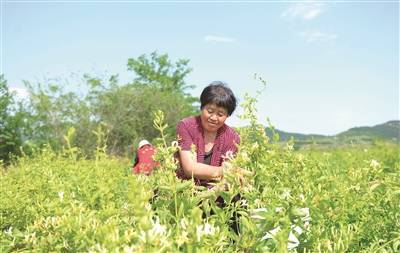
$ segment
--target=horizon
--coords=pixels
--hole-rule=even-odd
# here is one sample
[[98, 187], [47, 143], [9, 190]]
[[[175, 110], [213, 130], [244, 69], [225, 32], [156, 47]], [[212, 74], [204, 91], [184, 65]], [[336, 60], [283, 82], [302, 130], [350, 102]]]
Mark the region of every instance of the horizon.
[[[399, 119], [399, 1], [345, 3], [324, 1], [272, 2], [224, 2], [208, 3], [161, 1], [149, 3], [131, 1], [121, 3], [86, 1], [42, 2], [25, 1], [21, 2], [1, 1], [1, 73], [5, 75], [9, 88], [24, 96], [23, 80], [38, 82], [46, 79], [65, 78], [85, 73], [98, 74], [119, 74], [120, 85], [133, 80], [134, 75], [126, 70], [127, 59], [156, 51], [168, 54], [172, 62], [185, 58], [190, 60], [189, 65], [193, 70], [187, 77], [186, 82], [197, 86], [189, 92], [198, 98], [203, 87], [216, 79], [227, 82], [241, 103], [245, 92], [253, 96], [261, 86], [259, 81], [253, 79], [254, 73], [266, 80], [267, 86], [258, 101], [259, 123], [267, 125], [266, 116], [276, 128], [286, 132], [309, 134], [334, 135], [354, 127], [372, 126]], [[233, 126], [241, 126], [246, 123], [236, 118], [241, 112], [240, 107], [226, 122]]]
[[[388, 120], [388, 121], [372, 125], [355, 126], [351, 127], [350, 128], [339, 132], [331, 135], [328, 135], [316, 133], [309, 133], [293, 132], [288, 132], [284, 130], [278, 128], [274, 128], [276, 129], [284, 132], [288, 134], [294, 134], [311, 135], [320, 135], [328, 137], [332, 137], [355, 128], [362, 128], [366, 127], [370, 128], [375, 127], [377, 126], [386, 124], [390, 122], [394, 122], [398, 124], [400, 124], [400, 120]], [[268, 128], [268, 126], [265, 127]], [[399, 133], [400, 135], [400, 132]]]

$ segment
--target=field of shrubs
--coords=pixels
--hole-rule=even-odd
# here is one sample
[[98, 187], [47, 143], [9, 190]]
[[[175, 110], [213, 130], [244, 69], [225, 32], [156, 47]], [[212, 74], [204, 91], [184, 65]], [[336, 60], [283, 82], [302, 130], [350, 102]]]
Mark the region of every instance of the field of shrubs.
[[[250, 118], [250, 126], [241, 130], [242, 141], [238, 155], [230, 161], [223, 180], [210, 190], [194, 185], [192, 181], [182, 181], [175, 176], [176, 164], [172, 156], [177, 148], [175, 143], [166, 143], [164, 138], [159, 138], [157, 158], [161, 165], [149, 176], [131, 174], [130, 163], [127, 159], [106, 156], [101, 137], [93, 159], [84, 159], [77, 148], [66, 145], [64, 152], [55, 152], [49, 147], [39, 150], [32, 156], [21, 157], [12, 165], [1, 169], [0, 252], [246, 252], [400, 252], [400, 166], [398, 145], [380, 142], [367, 146], [351, 146], [335, 149], [295, 151], [291, 142], [283, 144], [269, 139], [261, 126]], [[236, 233], [230, 228], [232, 214], [239, 216], [240, 233]], [[155, 121], [156, 128], [163, 132], [162, 115], [158, 114]], [[222, 209], [216, 205], [215, 200], [220, 195], [228, 205]], [[248, 171], [242, 181], [235, 169], [236, 165]], [[235, 202], [230, 201], [239, 193], [242, 200]]]

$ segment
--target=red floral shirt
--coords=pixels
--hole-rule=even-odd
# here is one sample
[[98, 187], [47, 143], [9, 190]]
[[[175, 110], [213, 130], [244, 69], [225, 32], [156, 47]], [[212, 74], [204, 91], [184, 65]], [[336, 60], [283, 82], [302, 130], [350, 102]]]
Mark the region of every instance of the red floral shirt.
[[[181, 149], [181, 150], [190, 151], [194, 146], [197, 157], [197, 163], [203, 163], [205, 154], [204, 132], [202, 126], [200, 116], [195, 117], [189, 117], [182, 120], [178, 124], [176, 130], [178, 139], [178, 143]], [[228, 153], [236, 154], [238, 150], [237, 146], [240, 142], [240, 137], [234, 129], [224, 124], [217, 132], [216, 138], [214, 142], [213, 151], [211, 159], [211, 166], [221, 166]], [[184, 173], [181, 167], [177, 172], [177, 177], [184, 179], [189, 179]], [[208, 184], [208, 180], [196, 180], [196, 184], [204, 185]]]
[[156, 150], [153, 146], [146, 145], [138, 149], [137, 154], [137, 158], [138, 162], [136, 163], [132, 169], [132, 173], [138, 174], [139, 173], [150, 174], [154, 168], [154, 167], [158, 166], [158, 163], [153, 160], [153, 155], [155, 154]]

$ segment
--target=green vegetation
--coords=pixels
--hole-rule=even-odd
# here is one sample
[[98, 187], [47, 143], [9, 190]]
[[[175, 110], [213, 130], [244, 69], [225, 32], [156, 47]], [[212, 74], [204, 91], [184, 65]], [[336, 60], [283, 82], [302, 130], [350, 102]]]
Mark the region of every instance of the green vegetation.
[[[295, 151], [291, 142], [284, 145], [271, 143], [262, 126], [256, 122], [253, 114], [255, 99], [249, 99], [243, 104], [245, 113], [242, 117], [250, 120], [250, 126], [241, 130], [242, 142], [239, 153], [226, 170], [224, 179], [211, 190], [195, 186], [192, 181], [182, 181], [175, 176], [176, 164], [172, 156], [176, 149], [176, 144], [167, 145], [166, 138], [157, 139], [160, 165], [151, 176], [131, 175], [127, 160], [114, 158], [106, 154], [106, 134], [100, 129], [96, 132], [97, 144], [92, 160], [83, 159], [78, 148], [68, 145], [58, 153], [47, 147], [29, 157], [21, 157], [16, 164], [2, 170], [0, 242], [2, 252], [48, 251], [91, 252], [304, 252], [398, 252], [400, 248], [400, 218], [398, 210], [400, 203], [400, 175], [399, 146], [392, 143], [377, 142], [372, 145], [326, 150], [307, 150]], [[228, 202], [239, 193], [244, 197], [241, 203], [231, 204], [225, 209], [218, 208], [215, 203], [216, 196], [221, 196]], [[235, 210], [240, 216], [241, 233], [238, 235], [229, 228], [230, 217]], [[163, 137], [167, 128], [164, 114], [156, 112], [154, 124]], [[246, 169], [248, 173], [242, 183], [234, 169], [236, 165]], [[66, 142], [71, 144], [72, 130], [65, 137]]]
[[[189, 181], [185, 183], [176, 178], [173, 171], [174, 165], [165, 161], [151, 177], [130, 175], [127, 161], [108, 157], [99, 151], [93, 160], [80, 159], [73, 155], [75, 151], [67, 150], [62, 154], [57, 154], [48, 148], [31, 158], [25, 157], [3, 172], [1, 180], [1, 205], [0, 236], [1, 252], [38, 251], [85, 251], [98, 252], [106, 250], [116, 252], [219, 252], [223, 251], [236, 252], [286, 252], [288, 243], [288, 237], [291, 230], [300, 242], [295, 249], [300, 252], [399, 252], [400, 228], [398, 208], [400, 199], [398, 147], [391, 144], [377, 144], [366, 149], [348, 148], [326, 152], [318, 151], [295, 152], [290, 145], [283, 149], [272, 145], [265, 141], [244, 145], [236, 162], [255, 174], [242, 187], [233, 174], [227, 178], [228, 191], [219, 193], [227, 200], [240, 192], [246, 201], [247, 209], [235, 205], [221, 211], [214, 203], [217, 193], [196, 187]], [[234, 209], [238, 209], [242, 215], [240, 224], [242, 232], [240, 236], [229, 230], [229, 218]], [[270, 230], [281, 228], [271, 239], [262, 240]], [[209, 212], [210, 208], [216, 213], [202, 220], [202, 211]], [[297, 226], [303, 230], [300, 235], [292, 229]], [[158, 189], [156, 197], [153, 189]], [[202, 206], [198, 205], [202, 199]]]
[[[128, 68], [137, 75], [131, 83], [119, 84], [117, 76], [102, 78], [84, 75], [84, 95], [68, 90], [70, 84], [58, 80], [35, 84], [25, 82], [30, 92], [30, 99], [16, 104], [4, 78], [0, 77], [0, 252], [287, 252], [400, 252], [400, 165], [398, 141], [382, 141], [393, 133], [398, 134], [398, 121], [371, 128], [356, 128], [337, 136], [344, 143], [314, 135], [312, 140], [287, 141], [286, 137], [271, 126], [268, 133], [257, 121], [255, 105], [258, 99], [245, 95], [241, 119], [249, 121], [249, 126], [239, 129], [242, 140], [237, 156], [230, 159], [222, 180], [211, 190], [197, 186], [191, 181], [182, 181], [175, 176], [177, 166], [174, 156], [178, 145], [173, 141], [175, 125], [179, 119], [195, 113], [196, 99], [185, 92], [190, 86], [183, 80], [190, 71], [187, 60], [170, 61], [167, 55], [152, 54], [128, 60]], [[126, 155], [131, 145], [141, 138], [147, 138], [157, 144], [156, 158], [160, 163], [151, 176], [132, 175], [129, 160]], [[240, 234], [231, 231], [230, 224], [233, 212], [240, 214]], [[220, 195], [228, 205], [224, 210], [216, 206], [215, 200]], [[237, 174], [236, 166], [246, 169], [244, 178]], [[244, 198], [235, 204], [229, 201], [239, 194]], [[296, 149], [307, 142], [309, 149]]]
[[194, 114], [197, 110], [195, 104], [198, 100], [186, 92], [193, 87], [185, 82], [185, 78], [192, 71], [188, 64], [188, 60], [182, 59], [172, 62], [166, 54], [160, 54], [154, 52], [150, 54], [128, 59], [127, 68], [135, 74], [135, 78], [131, 82], [124, 84], [120, 83], [117, 75], [113, 75], [101, 77], [85, 74], [76, 81], [57, 79], [53, 79], [35, 83], [26, 81], [25, 85], [29, 92], [29, 97], [24, 101], [17, 104], [9, 90], [4, 76], [0, 76], [0, 134], [0, 160], [8, 164], [14, 156], [19, 156], [23, 153], [28, 154], [47, 145], [58, 152], [66, 145], [63, 135], [71, 128], [75, 129], [72, 145], [80, 149], [83, 156], [90, 157], [96, 146], [96, 136], [94, 132], [101, 126], [107, 134], [107, 154], [124, 156], [132, 154], [133, 144], [144, 138], [151, 140], [157, 137], [157, 132], [152, 126], [152, 113], [157, 110], [166, 111], [166, 121], [169, 125], [166, 131], [172, 139], [177, 122], [182, 118]]

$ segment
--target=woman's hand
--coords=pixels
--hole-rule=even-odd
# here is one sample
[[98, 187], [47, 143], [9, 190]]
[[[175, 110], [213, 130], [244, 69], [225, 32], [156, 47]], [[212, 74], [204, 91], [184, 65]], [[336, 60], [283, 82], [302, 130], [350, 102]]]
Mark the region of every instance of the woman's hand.
[[240, 185], [240, 186], [244, 186], [246, 181], [246, 177], [248, 177], [252, 175], [253, 173], [245, 169], [238, 167], [234, 166], [228, 162], [225, 162], [223, 165], [224, 171], [224, 175], [225, 175], [228, 182], [231, 180], [238, 181]]

